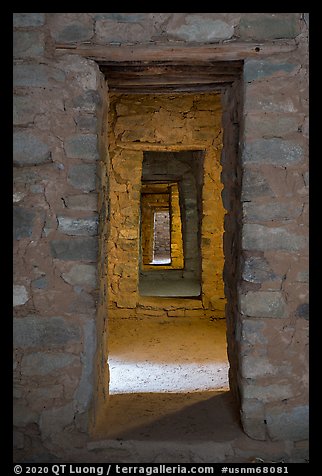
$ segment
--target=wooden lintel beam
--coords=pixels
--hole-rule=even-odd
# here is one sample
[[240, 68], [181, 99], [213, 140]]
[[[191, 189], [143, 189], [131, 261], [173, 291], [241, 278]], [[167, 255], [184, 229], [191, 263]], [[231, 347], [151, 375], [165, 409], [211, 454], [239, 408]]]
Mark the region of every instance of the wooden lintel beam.
[[278, 53], [282, 53], [294, 51], [297, 47], [295, 40], [277, 40], [277, 41], [266, 43], [242, 42], [230, 42], [219, 44], [196, 46], [190, 46], [184, 47], [177, 45], [170, 46], [166, 45], [136, 46], [109, 46], [82, 44], [83, 45], [56, 44], [56, 50], [57, 54], [75, 54], [92, 59], [101, 64], [105, 65], [126, 62], [152, 62], [187, 63], [198, 62], [242, 60], [249, 57], [260, 57]]

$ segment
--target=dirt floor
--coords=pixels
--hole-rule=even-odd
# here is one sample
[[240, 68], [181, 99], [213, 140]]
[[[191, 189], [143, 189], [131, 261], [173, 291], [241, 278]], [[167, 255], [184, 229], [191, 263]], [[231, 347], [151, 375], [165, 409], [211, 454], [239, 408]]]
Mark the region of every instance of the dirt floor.
[[140, 320], [122, 319], [110, 326], [109, 358], [110, 374], [110, 394], [139, 393], [178, 393], [228, 390], [228, 363], [226, 345], [226, 324], [224, 319], [212, 320], [201, 318], [175, 318], [173, 319], [144, 319]]

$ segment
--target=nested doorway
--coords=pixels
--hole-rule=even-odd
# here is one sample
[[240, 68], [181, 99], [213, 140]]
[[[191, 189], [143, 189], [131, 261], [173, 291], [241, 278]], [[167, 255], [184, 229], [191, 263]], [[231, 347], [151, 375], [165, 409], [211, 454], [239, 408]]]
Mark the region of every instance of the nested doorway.
[[[207, 392], [225, 391], [229, 390], [225, 311], [226, 299], [223, 276], [224, 264], [224, 218], [226, 213], [222, 198], [225, 176], [222, 164], [223, 132], [224, 126], [223, 105], [227, 100], [222, 91], [154, 92], [139, 91], [121, 92], [110, 87], [108, 124], [109, 226], [107, 287], [108, 293], [108, 315], [107, 324], [110, 404], [115, 396], [121, 395], [126, 405], [139, 395], [172, 393], [189, 395]], [[165, 234], [163, 255], [156, 258], [156, 232]], [[156, 225], [156, 218], [162, 215], [165, 228]], [[201, 400], [208, 399], [202, 394]]]

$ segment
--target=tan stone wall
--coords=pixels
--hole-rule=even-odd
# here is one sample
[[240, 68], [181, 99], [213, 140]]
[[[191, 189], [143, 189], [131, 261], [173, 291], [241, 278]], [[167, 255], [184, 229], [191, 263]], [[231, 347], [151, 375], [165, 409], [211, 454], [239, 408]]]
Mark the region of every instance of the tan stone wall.
[[[202, 200], [201, 253], [202, 257], [202, 309], [212, 312], [212, 316], [223, 317], [225, 302], [222, 277], [224, 260], [223, 251], [223, 230], [224, 210], [221, 198], [222, 185], [220, 181], [221, 166], [220, 159], [222, 146], [221, 113], [220, 94], [178, 95], [159, 96], [151, 95], [120, 95], [110, 94], [109, 134], [110, 168], [110, 188], [111, 230], [109, 238], [109, 269], [108, 273], [110, 318], [119, 314], [114, 309], [132, 309], [131, 315], [139, 317], [146, 298], [139, 297], [138, 288], [139, 264], [139, 248], [140, 198], [143, 152], [151, 150], [168, 151], [191, 150], [204, 150], [204, 166]], [[162, 311], [164, 300], [160, 299], [153, 307]], [[172, 299], [173, 306], [182, 304], [181, 300]]]

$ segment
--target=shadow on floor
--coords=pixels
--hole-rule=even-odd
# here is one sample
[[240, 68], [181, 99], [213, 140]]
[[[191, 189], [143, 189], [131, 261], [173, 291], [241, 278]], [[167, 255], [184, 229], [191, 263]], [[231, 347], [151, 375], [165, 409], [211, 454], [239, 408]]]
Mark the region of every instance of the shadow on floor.
[[97, 438], [127, 440], [179, 441], [184, 442], [195, 441], [214, 441], [218, 442], [232, 440], [243, 435], [239, 422], [236, 409], [230, 391], [225, 392], [197, 392], [185, 394], [181, 393], [144, 393], [112, 395], [107, 406], [105, 421], [100, 423], [97, 433]]

